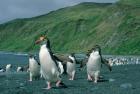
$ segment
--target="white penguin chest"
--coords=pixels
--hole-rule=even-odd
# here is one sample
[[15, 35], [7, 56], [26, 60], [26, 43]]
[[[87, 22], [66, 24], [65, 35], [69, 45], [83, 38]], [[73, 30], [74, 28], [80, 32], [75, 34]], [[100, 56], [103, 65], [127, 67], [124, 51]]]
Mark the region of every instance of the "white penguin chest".
[[71, 63], [72, 62], [67, 62], [67, 71], [71, 71], [75, 70], [76, 65], [75, 62]]
[[46, 49], [46, 45], [43, 45], [40, 50], [39, 54], [40, 62], [42, 68], [48, 70], [52, 70], [52, 68], [56, 68], [55, 62], [53, 61], [47, 48]]
[[101, 60], [100, 55], [90, 55], [89, 59], [87, 63], [87, 67], [90, 69], [95, 69], [93, 70], [100, 69], [101, 65]]
[[29, 67], [30, 71], [34, 71], [34, 70], [38, 71], [40, 66], [38, 65], [36, 60], [34, 59], [29, 59]]

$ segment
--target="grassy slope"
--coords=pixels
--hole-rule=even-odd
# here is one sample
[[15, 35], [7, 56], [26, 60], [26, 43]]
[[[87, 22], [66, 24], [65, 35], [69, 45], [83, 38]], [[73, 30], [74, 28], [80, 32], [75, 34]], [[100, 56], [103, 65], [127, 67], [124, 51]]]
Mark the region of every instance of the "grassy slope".
[[0, 25], [0, 50], [13, 51], [37, 51], [39, 47], [34, 45], [34, 41], [41, 35], [39, 34], [47, 34], [51, 41], [52, 48], [57, 52], [84, 52], [88, 49], [89, 49], [94, 46], [93, 45], [97, 44], [101, 45], [102, 49], [103, 49], [103, 53], [110, 54], [140, 54], [140, 4], [139, 0], [121, 0], [121, 1], [115, 4], [106, 4], [86, 3], [82, 3], [78, 5], [70, 7], [60, 9], [56, 11], [53, 11], [48, 14], [32, 18], [26, 19], [20, 19], [14, 20], [4, 24]]

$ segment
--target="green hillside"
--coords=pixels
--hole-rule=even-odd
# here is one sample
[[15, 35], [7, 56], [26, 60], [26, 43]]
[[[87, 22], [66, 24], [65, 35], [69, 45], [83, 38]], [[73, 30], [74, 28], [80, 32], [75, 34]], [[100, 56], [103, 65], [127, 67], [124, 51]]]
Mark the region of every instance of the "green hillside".
[[104, 54], [113, 54], [140, 55], [140, 0], [122, 0], [114, 4], [89, 3], [87, 2], [79, 4], [75, 6], [68, 7], [53, 11], [47, 14], [36, 17], [25, 19], [17, 19], [0, 25], [0, 51], [32, 52], [40, 50], [38, 45], [34, 45], [34, 41], [42, 34], [47, 34], [47, 35], [50, 39], [52, 47], [52, 49], [56, 52], [70, 53], [71, 52], [85, 52], [96, 44], [100, 45]]

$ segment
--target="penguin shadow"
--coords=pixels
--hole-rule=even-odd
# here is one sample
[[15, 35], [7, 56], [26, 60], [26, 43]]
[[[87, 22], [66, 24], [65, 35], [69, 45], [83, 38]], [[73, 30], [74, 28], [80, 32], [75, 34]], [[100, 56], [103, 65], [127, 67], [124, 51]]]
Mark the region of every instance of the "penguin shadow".
[[[109, 82], [109, 79], [106, 79], [102, 77], [98, 79], [97, 82]], [[93, 82], [95, 80], [88, 80], [89, 82]]]
[[109, 82], [109, 79], [105, 79], [104, 76], [100, 76], [97, 82]]
[[96, 82], [109, 82], [109, 80], [107, 79], [100, 79]]
[[53, 89], [64, 89], [69, 88], [67, 86], [63, 87], [65, 86], [55, 87], [55, 86], [51, 88]]
[[54, 84], [51, 85], [55, 85], [51, 87], [53, 88], [51, 89], [64, 89], [68, 88], [68, 86], [62, 82], [62, 84], [61, 82], [59, 87], [55, 86], [56, 85]]

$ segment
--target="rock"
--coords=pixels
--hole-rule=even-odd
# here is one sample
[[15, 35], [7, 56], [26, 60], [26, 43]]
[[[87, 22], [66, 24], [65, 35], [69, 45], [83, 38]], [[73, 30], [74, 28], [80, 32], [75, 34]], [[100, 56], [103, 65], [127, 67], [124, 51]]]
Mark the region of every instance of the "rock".
[[132, 84], [130, 83], [123, 83], [125, 84], [121, 84], [120, 87], [125, 89], [129, 88], [132, 88]]
[[109, 82], [112, 82], [116, 80], [111, 78], [110, 77]]
[[24, 84], [22, 83], [20, 83], [20, 86], [24, 86]]

